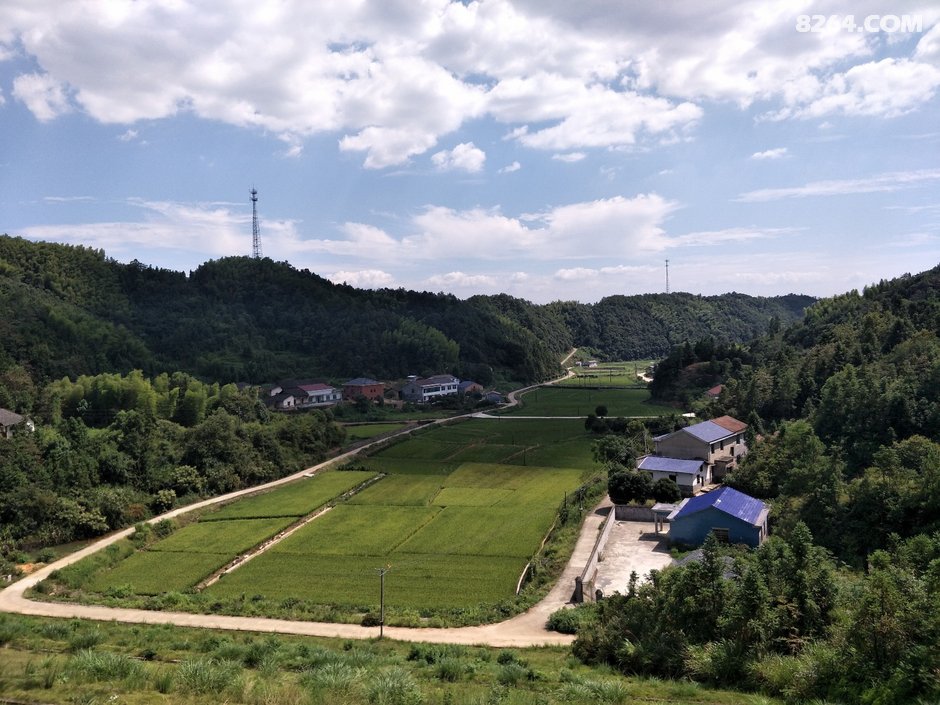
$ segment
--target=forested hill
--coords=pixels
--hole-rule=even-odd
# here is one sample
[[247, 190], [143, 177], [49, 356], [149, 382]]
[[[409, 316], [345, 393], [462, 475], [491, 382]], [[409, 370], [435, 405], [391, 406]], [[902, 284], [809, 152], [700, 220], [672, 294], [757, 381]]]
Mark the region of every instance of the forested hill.
[[0, 372], [18, 365], [37, 382], [60, 377], [140, 369], [149, 375], [182, 370], [210, 380], [259, 382], [295, 376], [392, 378], [446, 371], [487, 384], [543, 380], [557, 373], [559, 355], [572, 346], [589, 347], [611, 358], [653, 357], [665, 354], [673, 344], [706, 334], [741, 342], [765, 330], [773, 317], [790, 323], [813, 300], [799, 295], [769, 299], [732, 294], [708, 298], [684, 294], [611, 297], [595, 305], [566, 302], [540, 306], [505, 295], [460, 300], [451, 295], [397, 290], [366, 291], [332, 283], [308, 271], [266, 259], [236, 257], [207, 262], [189, 275], [134, 263], [118, 264], [99, 250], [0, 236]]

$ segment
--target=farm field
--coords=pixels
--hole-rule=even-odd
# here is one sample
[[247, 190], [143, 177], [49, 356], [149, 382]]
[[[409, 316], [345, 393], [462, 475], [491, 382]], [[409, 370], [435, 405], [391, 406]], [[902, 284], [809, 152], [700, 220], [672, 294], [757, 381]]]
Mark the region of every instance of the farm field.
[[645, 388], [623, 389], [595, 389], [563, 388], [555, 386], [538, 388], [524, 394], [521, 399], [523, 404], [506, 411], [507, 415], [536, 416], [586, 416], [594, 412], [597, 406], [603, 405], [608, 408], [607, 416], [639, 417], [649, 417], [677, 413], [675, 408], [651, 403], [649, 393]]
[[648, 360], [623, 362], [601, 363], [596, 368], [578, 367], [571, 368], [575, 376], [556, 382], [557, 386], [570, 387], [632, 387], [645, 388], [647, 384], [637, 377], [638, 374], [643, 374], [654, 361]]
[[[325, 473], [261, 494], [233, 502], [92, 577], [89, 588], [101, 593], [127, 592], [149, 596], [160, 590], [186, 591], [230, 559], [380, 472], [385, 475], [202, 591], [204, 599], [224, 611], [226, 604], [243, 604], [248, 597], [254, 605], [300, 602], [354, 612], [376, 608], [377, 569], [388, 569], [386, 601], [391, 608], [426, 615], [512, 600], [519, 577], [552, 525], [561, 502], [595, 472], [590, 453], [592, 439], [579, 420], [475, 419], [428, 430], [366, 458], [357, 458], [350, 464], [357, 469]], [[181, 564], [172, 581], [159, 581], [170, 559]]]
[[349, 441], [354, 441], [372, 438], [376, 436], [403, 428], [406, 424], [390, 422], [388, 423], [354, 424], [344, 426]]
[[279, 517], [299, 517], [307, 515], [330, 500], [375, 476], [374, 472], [349, 471], [320, 473], [261, 494], [255, 495], [227, 504], [217, 511], [206, 513], [200, 518], [201, 522], [236, 519]]

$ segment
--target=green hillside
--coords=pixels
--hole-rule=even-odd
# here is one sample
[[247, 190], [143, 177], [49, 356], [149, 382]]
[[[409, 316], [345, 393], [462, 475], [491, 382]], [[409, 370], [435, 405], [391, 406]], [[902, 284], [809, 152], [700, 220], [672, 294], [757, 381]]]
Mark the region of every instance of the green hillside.
[[612, 360], [664, 356], [673, 344], [707, 334], [741, 343], [764, 331], [773, 317], [790, 322], [813, 300], [808, 297], [761, 298], [732, 294], [709, 298], [684, 294], [609, 297], [594, 305], [567, 302], [540, 306], [505, 295], [460, 300], [449, 294], [395, 290], [366, 291], [332, 283], [311, 272], [267, 259], [236, 257], [207, 262], [188, 275], [136, 263], [120, 264], [99, 250], [0, 236], [0, 372], [14, 364], [22, 365], [36, 382], [71, 375], [141, 370], [150, 375], [181, 370], [208, 380], [261, 382], [297, 376], [393, 378], [446, 371], [490, 385], [540, 381], [557, 374], [559, 356], [573, 346], [592, 348]]

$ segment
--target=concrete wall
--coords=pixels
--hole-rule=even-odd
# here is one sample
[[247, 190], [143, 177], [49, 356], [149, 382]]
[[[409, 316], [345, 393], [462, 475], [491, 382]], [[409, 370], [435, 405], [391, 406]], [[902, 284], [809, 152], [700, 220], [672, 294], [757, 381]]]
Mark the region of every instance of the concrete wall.
[[581, 574], [575, 580], [575, 602], [594, 601], [595, 597], [594, 583], [597, 572], [597, 564], [602, 560], [603, 552], [617, 518], [613, 507], [612, 507], [596, 540], [587, 564]]
[[615, 519], [618, 521], [630, 521], [655, 522], [655, 515], [650, 508], [646, 507], [626, 505], [615, 505]]

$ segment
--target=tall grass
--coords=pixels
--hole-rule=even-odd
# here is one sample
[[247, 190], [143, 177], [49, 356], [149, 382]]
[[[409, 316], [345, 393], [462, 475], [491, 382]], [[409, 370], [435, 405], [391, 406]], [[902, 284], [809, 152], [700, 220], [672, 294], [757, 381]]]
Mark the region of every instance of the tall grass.
[[66, 669], [70, 676], [78, 679], [95, 682], [112, 681], [141, 681], [145, 673], [144, 666], [139, 662], [123, 654], [89, 649], [83, 649], [74, 655], [69, 661]]
[[239, 691], [243, 684], [243, 670], [240, 664], [230, 661], [222, 661], [214, 659], [192, 659], [181, 662], [177, 671], [177, 678], [180, 691], [192, 694], [203, 694]]

